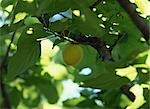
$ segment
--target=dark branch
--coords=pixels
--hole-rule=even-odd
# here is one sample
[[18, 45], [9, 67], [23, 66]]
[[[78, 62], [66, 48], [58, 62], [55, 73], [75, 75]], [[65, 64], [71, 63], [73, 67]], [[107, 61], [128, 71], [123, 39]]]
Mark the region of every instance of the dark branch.
[[91, 5], [89, 7], [91, 10], [97, 6], [102, 0], [98, 0]]
[[0, 96], [1, 94], [3, 98], [3, 102], [2, 107], [7, 109], [11, 109], [11, 107], [8, 95], [6, 90], [5, 83], [2, 81], [4, 81], [3, 77], [4, 79], [4, 73], [6, 70], [6, 64], [5, 66], [8, 56], [11, 46], [11, 45], [13, 42], [15, 35], [16, 32], [15, 31], [12, 35], [11, 41], [8, 47], [4, 58], [1, 64], [0, 65]]
[[8, 47], [4, 58], [2, 62], [2, 65], [5, 65], [5, 63], [7, 60], [8, 56], [11, 46], [11, 45], [13, 42], [16, 32], [13, 32], [11, 39], [11, 41]]
[[42, 23], [44, 27], [48, 28], [49, 26], [49, 20], [50, 16], [46, 13], [44, 14], [42, 14], [42, 15], [38, 17], [39, 21]]
[[144, 36], [143, 36], [147, 42], [150, 38], [150, 27], [149, 26], [142, 17], [141, 18], [135, 10], [134, 5], [129, 2], [129, 0], [117, 0], [119, 3], [125, 10], [130, 16], [133, 21], [138, 28]]
[[6, 108], [7, 109], [11, 109], [11, 107], [8, 95], [6, 91], [5, 84], [3, 82], [3, 78], [2, 71], [3, 73], [3, 69], [0, 65], [0, 95], [2, 95], [3, 100], [2, 107], [5, 109]]
[[72, 40], [71, 42], [76, 43], [87, 45], [89, 45], [96, 49], [99, 54], [102, 58], [102, 60], [112, 60], [111, 51], [108, 47], [107, 49], [105, 42], [101, 39], [97, 37], [88, 37], [84, 35], [80, 34], [77, 34], [71, 33], [66, 30], [67, 31], [63, 32], [63, 35], [61, 33], [60, 36], [61, 38], [65, 38], [64, 36], [67, 36], [66, 40], [68, 40], [68, 38]]
[[121, 89], [122, 93], [123, 93], [132, 101], [136, 100], [135, 99], [135, 95], [131, 92], [129, 90], [132, 86], [129, 84], [122, 86]]

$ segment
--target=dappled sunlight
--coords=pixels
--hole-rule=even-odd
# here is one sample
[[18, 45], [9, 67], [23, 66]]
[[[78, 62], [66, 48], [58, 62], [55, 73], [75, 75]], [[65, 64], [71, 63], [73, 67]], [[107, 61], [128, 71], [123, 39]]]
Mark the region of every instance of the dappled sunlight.
[[135, 64], [135, 65], [124, 68], [117, 68], [116, 70], [116, 74], [123, 77], [125, 76], [126, 77], [132, 81], [135, 79], [138, 73], [137, 70], [139, 68], [141, 68], [141, 72], [144, 73], [148, 73], [148, 69], [150, 68], [150, 52], [149, 51], [145, 51], [141, 53], [136, 57], [136, 59], [141, 58], [147, 55], [148, 55], [145, 61], [145, 64]]
[[17, 80], [12, 81], [9, 85], [12, 87], [14, 87], [20, 91], [22, 90], [22, 85], [21, 84], [25, 82], [23, 79], [19, 78], [15, 79]]
[[131, 105], [132, 103], [132, 102], [126, 95], [122, 94], [121, 93], [120, 102], [121, 100], [120, 105], [122, 108], [128, 106], [126, 105]]
[[80, 69], [82, 70], [79, 72], [79, 74], [84, 75], [88, 75], [92, 73], [92, 69], [87, 67], [87, 68]]
[[33, 34], [33, 28], [30, 28], [25, 32], [30, 35]]
[[10, 5], [5, 8], [7, 12], [11, 12], [13, 8], [13, 5]]
[[132, 81], [136, 78], [137, 74], [136, 68], [132, 66], [128, 66], [130, 67], [116, 69], [117, 73], [116, 71], [116, 74], [123, 77], [124, 76], [128, 78]]
[[147, 64], [150, 69], [150, 49], [148, 52], [148, 56], [145, 63]]
[[18, 22], [23, 19], [24, 19], [27, 14], [28, 13], [22, 12], [20, 12], [16, 14], [15, 17], [14, 23]]
[[22, 0], [27, 2], [30, 3], [34, 2], [34, 0], [33, 0]]
[[37, 92], [38, 92], [35, 86], [29, 86], [31, 87], [26, 87], [23, 91], [23, 97], [26, 99], [30, 99], [34, 100], [35, 99], [39, 96]]
[[63, 107], [61, 106], [49, 104], [48, 102], [43, 102], [39, 108], [37, 109], [63, 109]]
[[141, 16], [145, 17], [150, 15], [150, 1], [148, 0], [130, 0], [131, 2], [136, 4], [138, 8], [137, 11], [139, 11], [141, 14]]
[[66, 67], [60, 64], [50, 63], [52, 64], [50, 64], [46, 67], [44, 67], [44, 71], [49, 73], [51, 77], [52, 76], [54, 79], [58, 80], [61, 80], [65, 78], [66, 77], [68, 73]]
[[143, 89], [139, 84], [135, 84], [134, 86], [130, 88], [130, 91], [135, 95], [135, 99], [134, 102], [129, 105], [126, 109], [136, 109], [143, 105], [146, 101], [144, 99], [143, 93]]
[[41, 64], [46, 66], [47, 65], [51, 62], [50, 58], [56, 55], [56, 54], [59, 50], [59, 47], [57, 46], [56, 45], [53, 49], [53, 44], [49, 39], [45, 39], [41, 41], [41, 61], [40, 59]]
[[0, 46], [0, 74], [0, 109], [71, 109], [104, 109], [108, 108], [115, 109], [136, 109], [140, 108], [145, 109], [149, 109], [149, 100], [148, 96], [150, 89], [149, 71], [150, 67], [150, 55], [148, 35], [142, 28], [148, 29], [147, 24], [150, 20], [150, 0], [132, 0], [128, 1], [118, 0], [98, 0], [94, 1], [90, 0], [67, 0], [42, 0], [0, 0]]
[[65, 80], [61, 83], [63, 83], [64, 90], [63, 90], [60, 100], [63, 101], [67, 100], [68, 99], [76, 98], [80, 97], [80, 93], [81, 89], [80, 89], [78, 84], [75, 83], [71, 80]]
[[40, 62], [43, 66], [43, 72], [48, 72], [50, 75], [51, 76], [55, 79], [58, 80], [60, 80], [66, 77], [67, 73], [68, 75], [66, 67], [60, 64], [57, 64], [53, 62], [55, 61], [51, 60], [52, 57], [56, 55], [56, 54], [59, 50], [59, 47], [57, 46], [56, 45], [53, 49], [53, 44], [49, 39], [45, 39], [41, 41], [41, 58]]
[[80, 16], [81, 14], [80, 10], [73, 10], [73, 14], [77, 16]]
[[9, 14], [6, 10], [5, 12], [0, 10], [0, 27], [4, 25], [5, 24], [9, 23], [9, 21], [5, 19], [9, 16]]
[[[141, 84], [142, 89], [143, 88], [146, 88], [150, 90], [150, 83], [146, 83], [148, 84]], [[149, 80], [149, 82], [150, 82], [150, 81]]]
[[81, 18], [84, 23], [86, 20], [86, 18], [84, 14], [83, 15], [82, 13]]

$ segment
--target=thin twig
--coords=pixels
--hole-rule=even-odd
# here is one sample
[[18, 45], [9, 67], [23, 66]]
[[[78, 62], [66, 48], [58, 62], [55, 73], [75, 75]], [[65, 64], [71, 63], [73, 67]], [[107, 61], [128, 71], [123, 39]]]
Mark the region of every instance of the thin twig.
[[11, 46], [11, 45], [13, 42], [16, 32], [17, 31], [13, 32], [11, 39], [11, 41], [8, 47], [4, 58], [2, 62], [2, 66], [3, 64], [4, 66], [7, 59]]

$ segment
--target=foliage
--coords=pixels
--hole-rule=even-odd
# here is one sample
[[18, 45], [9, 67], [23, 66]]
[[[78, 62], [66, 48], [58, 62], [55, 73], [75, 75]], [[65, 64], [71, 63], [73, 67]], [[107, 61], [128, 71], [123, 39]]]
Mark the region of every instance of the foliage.
[[[128, 14], [120, 5], [116, 0], [97, 0], [97, 6], [93, 0], [15, 0], [1, 0], [0, 15], [1, 13], [0, 20], [0, 68], [1, 84], [5, 84], [5, 90], [8, 96], [12, 108], [19, 109], [30, 109], [34, 108], [41, 109], [53, 108], [68, 109], [121, 109], [125, 108], [130, 109], [134, 109], [139, 108], [144, 109], [149, 108], [149, 101], [150, 85], [149, 75], [150, 63], [150, 52], [148, 42], [143, 37], [143, 35], [133, 22]], [[66, 64], [63, 59], [62, 52], [70, 42], [72, 44], [79, 44], [83, 53], [83, 56], [79, 63], [71, 66]], [[81, 88], [79, 92], [80, 96], [62, 100], [64, 89], [63, 81], [71, 80]], [[140, 0], [132, 0], [132, 3], [141, 10], [139, 15], [141, 15], [146, 22], [150, 22], [150, 12], [146, 11], [144, 7], [150, 5], [149, 1], [146, 0], [140, 4]], [[4, 108], [2, 103], [6, 101], [4, 95], [0, 93], [0, 107]], [[126, 85], [129, 86], [127, 90], [122, 90]], [[3, 91], [3, 87], [1, 85], [0, 88], [1, 92]], [[135, 96], [130, 98], [130, 95]]]

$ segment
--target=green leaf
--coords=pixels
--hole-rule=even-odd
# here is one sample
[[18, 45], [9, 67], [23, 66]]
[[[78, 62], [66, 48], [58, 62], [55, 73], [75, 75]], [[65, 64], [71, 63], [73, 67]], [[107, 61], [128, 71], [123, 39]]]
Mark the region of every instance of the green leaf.
[[115, 70], [117, 71], [116, 74], [122, 77], [126, 77], [130, 80], [133, 81], [136, 77], [138, 73], [137, 72], [136, 68], [132, 66], [131, 66], [124, 68], [119, 68]]
[[148, 109], [149, 107], [149, 105], [150, 101], [149, 96], [146, 95], [150, 95], [150, 90], [148, 88], [144, 88], [143, 91], [143, 95], [145, 99], [146, 103], [142, 105], [144, 106], [140, 107], [143, 109]]
[[27, 17], [24, 21], [24, 24], [28, 26], [31, 25], [38, 23], [40, 23], [40, 22], [36, 17], [32, 17], [31, 16]]
[[47, 73], [46, 75], [39, 77], [34, 77], [36, 76], [32, 77], [29, 77], [26, 79], [29, 83], [34, 84], [35, 84], [38, 89], [39, 89], [40, 93], [44, 95], [44, 96], [48, 101], [48, 102], [52, 104], [57, 102], [58, 98], [58, 94], [55, 86], [51, 81], [51, 79]]
[[2, 36], [10, 33], [11, 32], [15, 31], [23, 26], [23, 21], [20, 21], [11, 25], [4, 25], [1, 27], [0, 28], [0, 36]]
[[102, 21], [102, 20], [97, 17], [96, 14], [93, 13], [89, 8], [89, 3], [85, 1], [81, 0], [75, 1], [77, 0], [74, 0], [75, 4], [76, 4], [77, 8], [81, 13], [81, 15], [77, 17], [78, 16], [73, 16], [73, 18], [72, 27], [70, 28], [77, 30], [81, 32], [81, 33], [94, 35], [100, 37], [106, 32], [98, 25], [103, 22]]
[[63, 102], [63, 105], [66, 106], [70, 107], [75, 106], [82, 101], [86, 99], [85, 98], [81, 96], [80, 98], [75, 98], [67, 100]]
[[57, 45], [62, 42], [64, 42], [64, 39], [56, 39], [53, 44], [53, 45], [52, 49]]
[[[141, 69], [139, 70], [138, 79], [138, 83], [142, 84], [143, 83], [148, 83], [146, 82], [150, 81], [148, 70], [149, 69]], [[140, 70], [143, 70], [147, 71], [147, 73], [143, 73], [142, 71], [140, 73]]]
[[14, 56], [11, 56], [13, 57], [9, 60], [8, 67], [8, 71], [7, 78], [6, 76], [7, 81], [13, 80], [16, 76], [21, 74], [25, 72], [28, 68], [35, 64], [35, 62], [39, 59], [40, 53], [40, 43], [36, 41], [36, 36], [34, 36], [34, 34], [30, 36], [30, 35], [25, 32], [27, 32], [27, 28], [26, 28], [21, 35], [18, 41], [17, 48], [18, 46], [17, 51]]
[[68, 10], [69, 8], [76, 7], [76, 5], [74, 5], [74, 1], [70, 0], [56, 0], [58, 1], [54, 0], [48, 0], [40, 1], [42, 0], [37, 0], [37, 2], [39, 6], [39, 7], [36, 13], [38, 14], [36, 15], [40, 15], [42, 13], [48, 13], [52, 15], [53, 15], [59, 12]]
[[[34, 1], [30, 3], [26, 1], [19, 0], [17, 3], [16, 7], [15, 5], [15, 9], [14, 13], [16, 14], [20, 12], [30, 13], [28, 14], [32, 15], [36, 15], [37, 7], [36, 6], [36, 2]], [[23, 8], [22, 9], [22, 7], [23, 7]]]
[[0, 29], [0, 36], [10, 33], [11, 31], [8, 25], [3, 25]]
[[40, 98], [39, 94], [40, 94], [38, 89], [33, 85], [32, 85], [28, 87], [26, 87], [24, 88], [23, 93], [22, 102], [26, 105], [31, 108], [36, 107], [37, 107], [40, 102]]
[[43, 94], [46, 98], [50, 104], [52, 104], [56, 103], [58, 99], [58, 95], [55, 85], [50, 82], [51, 81], [41, 79], [42, 83], [43, 84], [38, 84], [40, 90], [42, 94], [43, 92]]
[[116, 74], [112, 72], [110, 73], [105, 73], [101, 74], [98, 76], [94, 78], [89, 79], [85, 81], [82, 82], [84, 83], [83, 86], [95, 88], [109, 89], [113, 88], [117, 88], [129, 82], [130, 81], [126, 78], [123, 78], [116, 75], [114, 75]]
[[87, 99], [83, 101], [82, 101], [78, 104], [77, 105], [78, 107], [85, 108], [92, 107], [96, 106], [95, 100], [93, 99]]
[[132, 109], [136, 109], [140, 107], [145, 103], [145, 99], [143, 95], [143, 88], [138, 84], [136, 84], [130, 88], [129, 91], [133, 93], [135, 95], [135, 99], [133, 103], [132, 103], [128, 106], [127, 107], [127, 108]]
[[4, 9], [5, 8], [10, 5], [14, 4], [16, 1], [17, 0], [2, 0], [1, 5]]
[[[28, 28], [26, 32], [26, 34], [27, 32], [30, 36], [35, 38], [38, 39], [42, 38], [47, 37], [50, 35], [47, 31], [46, 33], [46, 29], [45, 31], [42, 25], [42, 24], [35, 23], [37, 24], [30, 25], [26, 28]], [[29, 32], [30, 33], [28, 33], [28, 32]]]
[[57, 32], [64, 31], [66, 29], [68, 29], [69, 25], [70, 25], [69, 20], [68, 20], [64, 22], [63, 23], [61, 19], [60, 21], [52, 22], [50, 26], [50, 28], [51, 30], [56, 32], [57, 30]]
[[115, 108], [119, 107], [119, 105], [121, 93], [119, 88], [115, 89], [105, 90], [101, 93], [100, 94], [101, 99], [105, 102], [105, 106], [107, 107], [111, 107], [113, 109], [117, 109]]
[[[11, 104], [12, 105], [15, 107], [18, 107], [16, 106], [20, 103], [21, 97], [22, 96], [20, 92], [15, 88], [11, 90], [9, 94], [9, 96]], [[15, 99], [14, 100], [14, 98], [15, 98]]]

